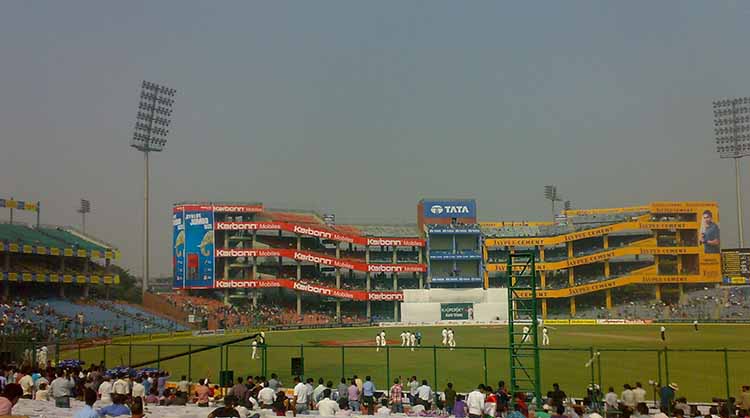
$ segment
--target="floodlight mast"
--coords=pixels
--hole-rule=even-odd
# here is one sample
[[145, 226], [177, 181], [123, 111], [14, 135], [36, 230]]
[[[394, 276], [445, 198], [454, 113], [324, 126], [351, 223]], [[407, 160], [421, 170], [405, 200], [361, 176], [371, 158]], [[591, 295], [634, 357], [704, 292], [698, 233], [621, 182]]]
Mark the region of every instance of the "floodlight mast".
[[143, 81], [141, 90], [139, 108], [131, 145], [135, 149], [144, 153], [144, 208], [143, 261], [142, 294], [148, 291], [150, 255], [149, 251], [149, 152], [163, 152], [166, 142], [166, 137], [169, 132], [168, 128], [171, 122], [172, 107], [174, 103], [175, 90], [152, 82]]
[[738, 239], [739, 248], [744, 248], [744, 239], [743, 216], [741, 186], [740, 159], [750, 155], [750, 97], [740, 97], [728, 99], [721, 99], [713, 102], [714, 122], [714, 129], [717, 152], [721, 158], [734, 158], [737, 207]]

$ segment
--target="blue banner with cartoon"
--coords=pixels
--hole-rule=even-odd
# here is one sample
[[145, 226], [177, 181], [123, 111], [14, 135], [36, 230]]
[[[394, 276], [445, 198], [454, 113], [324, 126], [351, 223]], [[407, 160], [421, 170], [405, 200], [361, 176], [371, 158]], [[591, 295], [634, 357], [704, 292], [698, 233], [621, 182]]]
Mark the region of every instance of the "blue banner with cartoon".
[[172, 219], [173, 227], [173, 288], [180, 288], [184, 287], [185, 275], [185, 234], [184, 211], [184, 207], [174, 207]]
[[184, 288], [212, 288], [214, 284], [214, 220], [213, 211], [210, 206], [198, 206], [194, 207], [186, 206], [184, 212], [185, 234], [185, 256], [186, 262]]

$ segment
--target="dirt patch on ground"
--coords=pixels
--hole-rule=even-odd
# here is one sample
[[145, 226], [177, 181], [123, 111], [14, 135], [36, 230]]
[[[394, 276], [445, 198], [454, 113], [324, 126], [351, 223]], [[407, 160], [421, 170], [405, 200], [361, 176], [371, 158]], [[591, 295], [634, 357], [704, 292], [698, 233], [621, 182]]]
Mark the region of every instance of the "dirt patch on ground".
[[[375, 346], [374, 339], [359, 339], [355, 340], [333, 340], [315, 341], [311, 343], [324, 346]], [[400, 344], [400, 340], [387, 340], [387, 345], [396, 345]]]
[[652, 338], [641, 336], [637, 336], [617, 334], [607, 333], [583, 332], [561, 332], [566, 335], [573, 336], [587, 337], [598, 338], [609, 338], [618, 340], [629, 341], [649, 342], [653, 342], [657, 340], [656, 338]]

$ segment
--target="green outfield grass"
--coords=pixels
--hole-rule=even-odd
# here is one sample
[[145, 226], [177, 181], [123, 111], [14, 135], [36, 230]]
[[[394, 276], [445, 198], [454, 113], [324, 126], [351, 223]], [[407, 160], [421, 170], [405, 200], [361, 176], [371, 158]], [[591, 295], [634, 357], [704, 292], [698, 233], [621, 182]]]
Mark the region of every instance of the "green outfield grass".
[[[646, 388], [650, 378], [656, 380], [661, 365], [661, 382], [666, 381], [666, 362], [670, 380], [680, 384], [679, 394], [696, 401], [726, 396], [724, 349], [750, 349], [750, 326], [743, 325], [703, 324], [697, 333], [690, 325], [667, 325], [667, 343], [663, 344], [659, 338], [659, 325], [565, 325], [550, 327], [551, 347], [541, 353], [543, 389], [557, 381], [568, 394], [581, 397], [591, 380], [591, 368], [584, 367], [592, 350], [602, 352], [595, 375], [597, 382], [601, 371], [601, 383], [605, 391], [611, 384], [619, 394], [624, 383], [642, 382]], [[400, 347], [401, 328], [386, 328], [389, 350], [375, 352], [374, 339], [377, 328], [352, 328], [266, 332], [268, 374], [276, 372], [286, 384], [291, 383], [290, 358], [304, 356], [306, 376], [338, 382], [342, 375], [371, 375], [379, 388], [385, 388], [387, 378], [416, 375], [433, 383], [436, 376], [439, 390], [450, 380], [461, 391], [467, 391], [486, 380], [494, 387], [499, 379], [508, 379], [507, 327], [462, 326], [454, 328], [458, 347], [452, 352], [441, 346], [440, 327], [420, 327], [423, 337], [423, 346], [413, 351]], [[127, 363], [130, 355], [135, 363], [208, 345], [218, 344], [238, 337], [239, 336], [187, 337], [136, 342], [130, 348], [128, 343], [80, 349], [80, 357], [88, 363], [99, 363], [106, 353], [106, 365], [110, 367]], [[216, 348], [190, 356], [159, 362], [158, 366], [169, 371], [177, 378], [183, 374], [190, 374], [193, 380], [208, 376], [216, 383], [222, 359], [226, 362], [225, 355]], [[238, 376], [261, 374], [261, 360], [250, 360], [251, 347], [248, 341], [228, 347], [228, 366]], [[750, 384], [750, 352], [728, 352], [730, 393], [736, 397], [741, 384]], [[78, 358], [78, 349], [63, 353], [62, 358]], [[660, 361], [656, 351], [666, 347], [670, 348], [665, 361], [663, 353]], [[707, 351], [678, 351], [687, 349]]]

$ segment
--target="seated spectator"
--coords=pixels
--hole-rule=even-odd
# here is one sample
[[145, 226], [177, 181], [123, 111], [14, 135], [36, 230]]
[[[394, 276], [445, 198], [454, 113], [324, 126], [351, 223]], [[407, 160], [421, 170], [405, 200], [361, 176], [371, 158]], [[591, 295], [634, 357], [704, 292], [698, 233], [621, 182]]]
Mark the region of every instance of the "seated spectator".
[[384, 399], [381, 400], [381, 406], [377, 409], [376, 414], [377, 415], [382, 416], [386, 416], [391, 414], [391, 410], [388, 407], [388, 400], [384, 398]]
[[236, 396], [232, 395], [226, 395], [224, 402], [224, 406], [216, 409], [209, 414], [207, 418], [217, 418], [232, 417], [241, 418], [239, 412], [234, 408], [238, 405]]
[[131, 417], [134, 418], [141, 418], [145, 417], [143, 404], [142, 399], [143, 398], [137, 397], [132, 401], [132, 402], [130, 406], [131, 413]]
[[340, 398], [338, 401], [339, 410], [336, 412], [336, 416], [351, 416], [352, 412], [349, 408], [349, 403], [347, 398]]
[[159, 399], [158, 392], [157, 388], [153, 387], [150, 392], [148, 396], [146, 398], [146, 402], [147, 404], [158, 405], [159, 403]]
[[12, 415], [12, 409], [15, 404], [19, 401], [23, 394], [23, 390], [19, 384], [14, 383], [10, 383], [6, 385], [2, 396], [0, 396], [0, 416], [8, 415]]
[[46, 383], [40, 383], [39, 388], [36, 392], [35, 397], [34, 399], [38, 401], [49, 401], [49, 394], [48, 387]]
[[116, 416], [130, 415], [130, 410], [124, 403], [125, 399], [125, 395], [119, 394], [113, 394], [112, 397], [113, 404], [100, 409], [98, 411], [99, 416], [103, 417], [105, 416], [118, 417]]
[[201, 379], [198, 386], [195, 391], [195, 403], [200, 407], [208, 407], [209, 405], [210, 390], [207, 384], [206, 379]]
[[97, 393], [93, 389], [87, 388], [84, 392], [84, 396], [85, 406], [74, 415], [74, 418], [98, 418], [99, 414], [92, 408], [97, 399]]

